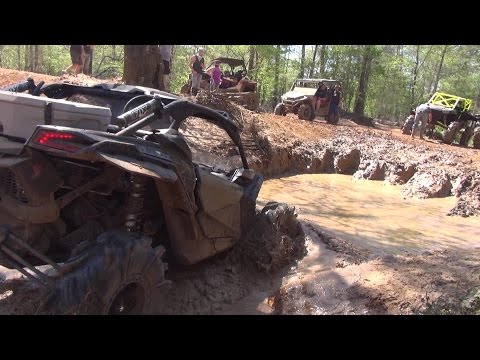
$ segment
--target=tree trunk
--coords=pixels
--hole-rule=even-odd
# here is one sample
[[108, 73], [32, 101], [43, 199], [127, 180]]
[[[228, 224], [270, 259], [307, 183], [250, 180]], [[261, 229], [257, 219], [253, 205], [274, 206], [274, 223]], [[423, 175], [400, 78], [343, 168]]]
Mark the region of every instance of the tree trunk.
[[415, 103], [415, 90], [418, 72], [419, 64], [420, 45], [417, 45], [416, 50], [415, 64], [412, 72], [413, 74], [413, 78], [411, 88], [411, 107], [413, 107]]
[[438, 85], [440, 78], [442, 68], [444, 59], [448, 46], [449, 45], [445, 45], [442, 50], [440, 62], [438, 67], [435, 80], [433, 89], [433, 93], [435, 93], [437, 90]]
[[89, 50], [91, 51], [91, 55], [89, 59], [88, 64], [85, 64], [84, 67], [84, 74], [87, 75], [91, 76], [92, 75], [93, 67], [93, 61], [94, 49], [92, 48]]
[[320, 54], [320, 73], [321, 77], [325, 77], [326, 60], [327, 56], [327, 51], [326, 45], [322, 45], [321, 47]]
[[286, 92], [287, 84], [287, 77], [289, 64], [288, 57], [289, 50], [288, 45], [285, 48], [285, 55], [284, 60], [285, 64], [284, 75], [283, 83], [281, 92], [282, 93], [278, 94], [280, 99], [281, 94], [283, 94]]
[[247, 72], [249, 73], [253, 70], [254, 66], [255, 53], [255, 49], [254, 45], [250, 45], [249, 52], [249, 58]]
[[19, 45], [17, 45], [17, 69], [21, 70], [20, 69], [22, 68], [21, 59], [21, 46]]
[[359, 116], [363, 116], [365, 108], [367, 92], [368, 88], [368, 83], [371, 67], [373, 56], [371, 52], [370, 46], [365, 46], [361, 70], [359, 78], [359, 82], [356, 100], [355, 99], [354, 111], [355, 115]]
[[29, 55], [29, 45], [25, 45], [25, 49], [24, 60], [25, 60], [24, 65], [24, 70], [27, 71], [28, 71]]
[[310, 70], [309, 77], [313, 79], [315, 66], [316, 55], [318, 47], [318, 45], [315, 45], [314, 48], [312, 63]]
[[39, 70], [39, 66], [40, 50], [40, 46], [38, 45], [34, 45], [34, 49], [33, 64], [33, 70], [34, 72], [38, 72]]
[[28, 65], [29, 71], [34, 71], [34, 45], [29, 45], [29, 67]]
[[303, 78], [304, 77], [305, 67], [305, 45], [302, 45], [301, 52], [301, 60], [300, 67], [299, 78]]
[[275, 58], [274, 75], [274, 82], [273, 99], [273, 103], [277, 103], [278, 102], [279, 94], [279, 82], [280, 62], [280, 57], [281, 49], [280, 45], [277, 45], [276, 50]]
[[164, 90], [163, 73], [163, 62], [157, 45], [124, 45], [124, 80], [127, 85], [137, 85]]
[[[259, 62], [259, 55], [257, 50], [255, 50], [255, 65], [258, 66]], [[255, 72], [255, 74], [254, 81], [258, 81], [258, 72]]]

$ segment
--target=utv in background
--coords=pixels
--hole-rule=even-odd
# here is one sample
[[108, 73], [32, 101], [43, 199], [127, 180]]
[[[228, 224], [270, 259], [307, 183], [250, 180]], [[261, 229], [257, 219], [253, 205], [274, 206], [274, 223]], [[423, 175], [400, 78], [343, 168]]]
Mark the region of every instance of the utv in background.
[[[258, 89], [257, 82], [250, 80], [247, 76], [247, 71], [244, 60], [222, 57], [220, 57], [213, 60], [203, 73], [200, 88], [204, 90], [208, 90], [212, 71], [215, 66], [215, 62], [219, 61], [222, 71], [222, 82], [218, 91], [218, 94], [253, 111], [257, 110], [260, 103], [260, 97]], [[191, 94], [191, 77], [186, 85], [182, 85], [181, 93], [187, 94]]]
[[[436, 92], [428, 101], [431, 111], [432, 116], [427, 126], [425, 135], [429, 137], [433, 137], [436, 125], [443, 129], [441, 138], [444, 143], [451, 144], [455, 141], [457, 134], [460, 134], [459, 145], [464, 146], [468, 146], [470, 140], [473, 136], [473, 147], [480, 148], [480, 118], [470, 113], [473, 104], [472, 100], [454, 95], [438, 92]], [[411, 134], [411, 130], [413, 125], [413, 118], [409, 117], [402, 128], [402, 134]]]
[[459, 145], [463, 146], [467, 146], [471, 138], [474, 137], [473, 142], [475, 148], [480, 148], [480, 134], [478, 130], [476, 131], [480, 119], [474, 116], [470, 111], [473, 105], [473, 100], [440, 92], [436, 92], [429, 100], [428, 102], [432, 111], [432, 119], [427, 130], [427, 136], [432, 136], [436, 125], [440, 126], [443, 130], [442, 137], [443, 142], [449, 144], [453, 143], [458, 134], [460, 133]]
[[306, 120], [312, 120], [317, 116], [324, 117], [327, 122], [334, 124], [338, 123], [338, 116], [330, 118], [329, 120], [328, 115], [330, 104], [330, 97], [327, 98], [327, 102], [314, 113], [314, 95], [321, 82], [325, 84], [330, 92], [336, 84], [340, 84], [340, 81], [331, 79], [297, 79], [292, 85], [291, 89], [281, 97], [282, 102], [276, 105], [274, 112], [277, 115], [285, 115], [288, 113], [293, 113], [297, 115], [299, 119]]

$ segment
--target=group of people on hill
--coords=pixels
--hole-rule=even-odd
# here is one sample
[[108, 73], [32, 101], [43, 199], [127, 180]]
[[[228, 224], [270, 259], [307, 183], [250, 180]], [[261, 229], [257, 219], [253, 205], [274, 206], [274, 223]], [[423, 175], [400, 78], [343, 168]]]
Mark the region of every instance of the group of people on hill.
[[[214, 67], [209, 67], [206, 71], [210, 78], [210, 81], [208, 89], [213, 92], [218, 90], [220, 88], [224, 88], [237, 87], [239, 93], [243, 91], [245, 84], [242, 80], [246, 79], [246, 73], [245, 69], [236, 71], [232, 68], [231, 71], [225, 70], [224, 73], [220, 67], [221, 62], [217, 60], [213, 62]], [[191, 74], [191, 94], [195, 96], [201, 87], [202, 76], [205, 72], [205, 60], [204, 62], [205, 49], [199, 48], [197, 52], [190, 58], [189, 63]]]
[[[205, 51], [201, 46], [197, 51], [198, 52], [191, 57], [189, 62], [189, 66], [191, 70], [191, 94], [195, 96], [200, 88], [200, 85], [205, 68], [205, 63], [204, 59]], [[220, 68], [220, 62], [216, 61], [212, 70], [210, 74], [210, 82], [209, 87], [210, 91], [215, 91], [219, 88], [222, 81], [222, 72]]]
[[330, 99], [328, 115], [332, 115], [339, 116], [339, 109], [342, 105], [342, 96], [341, 85], [337, 83], [330, 89], [326, 86], [324, 82], [320, 82], [318, 87], [314, 95], [314, 101], [313, 105], [315, 114], [322, 107], [324, 107]]

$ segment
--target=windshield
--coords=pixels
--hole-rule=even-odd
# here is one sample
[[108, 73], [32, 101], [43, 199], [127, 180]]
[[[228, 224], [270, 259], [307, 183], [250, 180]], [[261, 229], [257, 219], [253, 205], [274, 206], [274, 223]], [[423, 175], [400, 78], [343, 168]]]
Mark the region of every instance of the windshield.
[[243, 167], [241, 159], [237, 148], [226, 132], [222, 129], [201, 119], [193, 117], [189, 117], [181, 126], [179, 130], [184, 136], [191, 150], [193, 162], [213, 168], [222, 172], [230, 172], [236, 169]]
[[318, 82], [309, 82], [298, 80], [294, 83], [295, 87], [313, 88], [318, 88]]
[[[319, 87], [320, 81], [302, 80], [296, 80], [292, 86], [292, 91], [295, 87], [306, 88], [316, 89]], [[323, 80], [322, 82], [329, 88], [338, 83], [340, 83], [337, 81], [333, 81]]]

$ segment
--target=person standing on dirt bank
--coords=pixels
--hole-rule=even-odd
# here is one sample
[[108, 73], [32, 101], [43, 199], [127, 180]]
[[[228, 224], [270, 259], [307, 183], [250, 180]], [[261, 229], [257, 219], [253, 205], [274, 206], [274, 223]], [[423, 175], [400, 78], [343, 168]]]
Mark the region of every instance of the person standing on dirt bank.
[[341, 88], [340, 84], [336, 84], [333, 89], [331, 96], [331, 98], [328, 116], [334, 115], [335, 117], [339, 116], [339, 108], [341, 107], [342, 95]]
[[216, 61], [214, 65], [214, 67], [211, 73], [210, 91], [216, 91], [218, 90], [221, 83], [221, 75], [220, 62], [218, 61]]
[[85, 61], [85, 57], [84, 46], [82, 45], [70, 45], [70, 52], [72, 64], [67, 69], [63, 70], [63, 73], [68, 73], [72, 71], [73, 71], [74, 75], [76, 75], [81, 72], [83, 72], [84, 63]]
[[204, 61], [204, 57], [205, 51], [203, 48], [199, 48], [197, 54], [193, 55], [190, 59], [189, 66], [192, 72], [191, 74], [192, 80], [192, 87], [191, 91], [192, 95], [196, 96], [200, 87], [200, 83], [205, 66]]
[[420, 131], [420, 139], [424, 139], [423, 136], [426, 127], [428, 122], [431, 115], [431, 111], [430, 107], [428, 103], [420, 104], [416, 109], [415, 113], [416, 111], [414, 122], [412, 128], [411, 138], [414, 139], [414, 135], [419, 122], [421, 122]]
[[169, 91], [169, 76], [167, 76], [171, 73], [172, 59], [172, 51], [173, 45], [159, 45], [160, 53], [163, 63], [164, 67], [163, 74], [163, 81], [164, 91]]
[[328, 94], [328, 90], [326, 86], [323, 82], [320, 82], [319, 86], [314, 95], [314, 112], [316, 113], [318, 109], [324, 106], [327, 100]]

